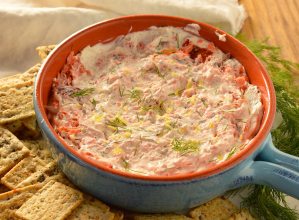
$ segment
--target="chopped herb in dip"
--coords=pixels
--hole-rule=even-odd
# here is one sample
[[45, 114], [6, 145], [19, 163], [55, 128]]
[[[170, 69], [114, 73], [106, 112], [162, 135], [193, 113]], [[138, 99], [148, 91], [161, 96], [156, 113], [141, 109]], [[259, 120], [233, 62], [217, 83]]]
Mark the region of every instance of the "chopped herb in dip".
[[83, 89], [79, 89], [81, 90], [74, 92], [69, 96], [74, 97], [78, 97], [90, 95], [95, 89], [93, 88], [87, 88]]

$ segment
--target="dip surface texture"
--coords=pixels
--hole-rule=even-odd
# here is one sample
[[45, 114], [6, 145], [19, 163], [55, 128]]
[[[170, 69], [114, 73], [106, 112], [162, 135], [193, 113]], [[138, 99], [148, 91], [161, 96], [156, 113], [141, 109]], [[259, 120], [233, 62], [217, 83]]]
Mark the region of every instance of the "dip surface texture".
[[130, 33], [125, 36], [121, 36], [109, 43], [100, 43], [85, 48], [78, 54], [70, 54], [65, 65], [53, 82], [51, 98], [49, 105], [49, 117], [56, 132], [72, 147], [81, 153], [107, 166], [124, 171], [144, 175], [155, 175], [164, 176], [191, 173], [210, 167], [227, 159], [244, 148], [258, 130], [263, 114], [260, 92], [256, 86], [249, 83], [244, 68], [237, 60], [222, 52], [210, 42], [198, 36], [199, 26], [192, 24], [184, 28], [166, 27], [153, 27], [145, 31]]

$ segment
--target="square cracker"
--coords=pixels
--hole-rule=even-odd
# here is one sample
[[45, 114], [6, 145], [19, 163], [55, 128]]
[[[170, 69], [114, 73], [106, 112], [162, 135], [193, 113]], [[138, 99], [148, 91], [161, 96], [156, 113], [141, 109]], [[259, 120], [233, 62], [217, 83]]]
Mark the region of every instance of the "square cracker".
[[74, 188], [76, 188], [76, 186], [71, 183], [64, 174], [60, 171], [59, 173], [49, 176], [46, 176], [44, 182], [43, 180], [42, 184], [46, 184], [51, 181], [56, 181], [61, 183], [67, 186]]
[[45, 162], [48, 163], [52, 162], [53, 160], [51, 152], [50, 152], [48, 144], [46, 140], [42, 138], [35, 140], [22, 140], [23, 144], [30, 150], [32, 154], [38, 157]]
[[0, 78], [0, 88], [8, 88], [14, 85], [25, 84], [29, 82], [33, 82], [36, 75], [40, 67], [40, 64], [37, 64], [25, 72], [2, 78]]
[[5, 186], [6, 185], [0, 184], [0, 194], [3, 193], [10, 191], [10, 189]]
[[11, 132], [4, 128], [0, 127], [0, 177], [4, 174], [14, 166], [21, 160], [26, 156], [29, 154], [29, 150], [25, 147], [23, 143], [14, 136]]
[[17, 209], [26, 201], [36, 193], [41, 187], [41, 185], [39, 184], [34, 184], [36, 185], [25, 186], [27, 187], [20, 188], [13, 190], [0, 194], [0, 210], [10, 209], [12, 210]]
[[72, 188], [76, 188], [76, 186], [72, 184], [69, 180], [65, 175], [65, 174], [61, 172], [56, 161], [52, 160], [54, 161], [52, 161], [46, 165], [46, 168], [44, 172], [44, 179], [41, 179], [38, 181], [44, 185], [46, 185], [48, 182], [53, 181], [59, 182], [63, 184]]
[[243, 210], [239, 210], [241, 211], [234, 214], [229, 218], [226, 220], [256, 220], [249, 212], [247, 209], [241, 209]]
[[80, 206], [75, 209], [72, 213], [67, 219], [68, 220], [72, 220], [91, 219], [97, 219], [114, 220], [115, 214], [111, 212], [109, 207], [100, 201], [93, 198], [89, 196], [85, 195], [84, 200]]
[[0, 124], [5, 124], [13, 122], [17, 120], [27, 118], [35, 115], [33, 107], [33, 88], [34, 76], [38, 71], [40, 65], [37, 65], [23, 74], [25, 75], [30, 75], [31, 79], [27, 80], [27, 79], [20, 78], [12, 79], [9, 76], [6, 83], [5, 78], [0, 81]]
[[[76, 188], [76, 186], [71, 183], [65, 175], [65, 174], [61, 172], [56, 161], [52, 160], [52, 161], [48, 163], [43, 171], [42, 175], [39, 176], [37, 180], [37, 181], [43, 185], [45, 185], [49, 182], [52, 181], [59, 182], [63, 184], [72, 188]], [[23, 183], [26, 183], [31, 180], [29, 179], [28, 179]]]
[[16, 120], [18, 121], [14, 121], [10, 123], [3, 124], [1, 125], [10, 131], [15, 134], [17, 132], [20, 130], [23, 130], [23, 125], [22, 120]]
[[0, 215], [0, 219], [11, 220], [21, 219], [15, 215], [15, 211], [27, 200], [35, 194], [41, 187], [41, 186], [37, 184], [38, 185], [33, 185], [22, 188], [21, 188], [4, 193], [0, 194], [0, 211], [1, 209]]
[[0, 213], [0, 219], [3, 220], [23, 220], [15, 215], [15, 210], [7, 209], [3, 211]]
[[44, 187], [28, 200], [16, 211], [16, 215], [24, 219], [33, 220], [42, 220], [51, 219], [60, 220], [64, 219], [71, 214], [72, 211], [80, 205], [83, 200], [83, 196], [82, 193], [76, 190], [61, 183], [53, 181], [49, 181]]
[[114, 215], [114, 219], [112, 220], [123, 220], [124, 218], [124, 213], [122, 211], [118, 210], [114, 210], [116, 209], [112, 210], [112, 211]]
[[32, 117], [25, 118], [20, 120], [12, 121], [1, 125], [4, 127], [9, 130], [13, 133], [18, 137], [21, 137], [21, 139], [28, 138], [28, 137], [33, 138], [38, 138], [36, 137], [40, 136], [40, 131], [38, 126], [37, 125], [35, 116], [30, 116]]
[[31, 116], [31, 117], [26, 118], [22, 120], [22, 124], [28, 129], [31, 131], [35, 132], [39, 132], [39, 129], [37, 125], [36, 118], [35, 116]]
[[22, 119], [35, 115], [33, 107], [33, 81], [31, 84], [25, 85], [20, 85], [8, 88], [0, 88], [0, 124], [3, 124]]
[[46, 163], [45, 163], [37, 157], [36, 157], [31, 156], [27, 157], [22, 160], [7, 173], [1, 178], [1, 182], [5, 185], [11, 189], [14, 189], [39, 182], [39, 178], [44, 174], [46, 167]]
[[190, 215], [193, 219], [198, 220], [226, 220], [232, 215], [237, 212], [238, 212], [238, 208], [230, 201], [227, 199], [220, 197], [218, 197], [202, 205], [191, 210]]
[[184, 215], [172, 214], [142, 214], [138, 215], [135, 215], [133, 219], [136, 220], [192, 220], [192, 219]]
[[44, 60], [49, 54], [56, 46], [57, 45], [48, 45], [46, 46], [40, 46], [35, 49], [37, 50], [39, 57], [40, 55], [40, 58]]

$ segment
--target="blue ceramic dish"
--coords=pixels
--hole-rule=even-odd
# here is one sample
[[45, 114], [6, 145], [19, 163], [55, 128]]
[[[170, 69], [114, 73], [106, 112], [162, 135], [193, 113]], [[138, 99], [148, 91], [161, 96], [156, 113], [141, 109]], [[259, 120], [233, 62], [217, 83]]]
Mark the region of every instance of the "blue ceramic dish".
[[[49, 142], [50, 147], [62, 170], [71, 181], [81, 189], [91, 194], [105, 202], [132, 211], [155, 213], [184, 211], [233, 189], [249, 184], [260, 184], [269, 185], [299, 199], [299, 158], [280, 152], [273, 146], [270, 133], [270, 129], [274, 120], [276, 107], [275, 102], [275, 92], [271, 81], [264, 68], [255, 56], [241, 43], [227, 33], [226, 42], [218, 41], [215, 31], [224, 32], [209, 25], [187, 19], [175, 17], [154, 15], [138, 15], [119, 18], [99, 23], [79, 31], [62, 42], [49, 56], [40, 69], [36, 80], [34, 94], [34, 105], [38, 123], [44, 136]], [[78, 52], [88, 45], [92, 45], [102, 41], [110, 40], [129, 31], [137, 31], [146, 29], [151, 26], [184, 26], [191, 23], [196, 23], [201, 26], [200, 35], [212, 42], [220, 49], [231, 54], [243, 64], [251, 82], [259, 87], [262, 93], [262, 99], [264, 107], [264, 114], [262, 124], [258, 133], [243, 150], [226, 161], [208, 169], [190, 174], [165, 177], [157, 176], [143, 176], [114, 170], [80, 154], [66, 144], [54, 131], [47, 117], [46, 107], [53, 79], [63, 66], [70, 52]]]

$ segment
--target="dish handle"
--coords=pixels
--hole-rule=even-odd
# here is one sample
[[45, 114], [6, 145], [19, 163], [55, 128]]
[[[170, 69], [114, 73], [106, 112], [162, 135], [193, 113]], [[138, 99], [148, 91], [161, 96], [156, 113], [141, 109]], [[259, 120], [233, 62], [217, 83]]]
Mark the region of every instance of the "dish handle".
[[295, 171], [299, 172], [299, 158], [295, 156], [291, 155], [290, 155], [279, 150], [273, 144], [271, 135], [268, 136], [270, 136], [266, 143], [265, 147], [264, 148], [261, 153], [260, 153], [256, 159], [256, 160], [272, 162], [272, 163], [286, 167]]
[[299, 173], [293, 170], [273, 163], [264, 161], [254, 161], [256, 162], [252, 163], [251, 167], [254, 171], [254, 183], [257, 184], [272, 186], [274, 188], [298, 199], [299, 199]]
[[237, 178], [234, 182], [234, 189], [238, 184], [240, 188], [240, 186], [250, 184], [258, 184], [271, 186], [289, 195], [299, 199], [299, 158], [285, 153], [277, 149], [273, 144], [272, 139], [270, 134], [265, 143], [263, 150], [259, 153], [255, 159], [249, 166], [242, 170]]

